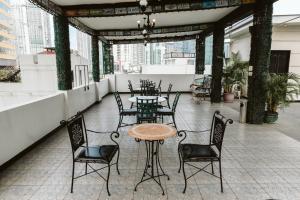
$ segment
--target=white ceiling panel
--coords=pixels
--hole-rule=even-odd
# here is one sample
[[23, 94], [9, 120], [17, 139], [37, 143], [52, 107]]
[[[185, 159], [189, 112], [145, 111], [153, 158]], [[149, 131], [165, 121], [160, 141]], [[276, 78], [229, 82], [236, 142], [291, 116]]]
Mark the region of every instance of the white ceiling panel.
[[[150, 17], [151, 20], [155, 18], [157, 27], [162, 26], [169, 26], [184, 25], [202, 23], [215, 22], [228, 14], [238, 7], [231, 7], [229, 8], [223, 8], [207, 10], [192, 11], [176, 12], [162, 13], [152, 14]], [[85, 17], [78, 18], [79, 20], [91, 28], [96, 30], [119, 29], [137, 29], [137, 20], [143, 21], [144, 15], [128, 15], [130, 16], [112, 17], [107, 17], [83, 18]]]

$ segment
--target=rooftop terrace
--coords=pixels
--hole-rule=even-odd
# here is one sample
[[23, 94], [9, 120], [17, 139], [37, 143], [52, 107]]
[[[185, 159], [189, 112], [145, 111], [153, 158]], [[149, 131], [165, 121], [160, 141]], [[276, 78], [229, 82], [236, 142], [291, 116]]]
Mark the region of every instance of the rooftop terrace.
[[[186, 193], [182, 194], [184, 183], [182, 173], [177, 173], [179, 165], [177, 150], [177, 142], [176, 138], [167, 139], [161, 149], [162, 163], [165, 170], [170, 176], [170, 180], [163, 179], [163, 186], [166, 190], [166, 195], [162, 196], [157, 185], [147, 182], [141, 185], [136, 193], [132, 190], [141, 177], [145, 160], [145, 151], [144, 144], [135, 142], [127, 133], [128, 128], [121, 128], [120, 146], [121, 150], [120, 161], [120, 168], [121, 176], [117, 175], [115, 168], [112, 168], [110, 183], [111, 199], [223, 199], [296, 199], [300, 199], [300, 145], [297, 127], [290, 124], [299, 124], [299, 104], [292, 104], [290, 108], [281, 111], [279, 123], [272, 125], [256, 125], [242, 124], [238, 122], [238, 103], [230, 104], [212, 104], [206, 101], [199, 104], [194, 104], [190, 94], [184, 94], [179, 101], [176, 118], [178, 129], [201, 130], [209, 128], [213, 112], [218, 109], [226, 116], [233, 119], [235, 123], [227, 128], [224, 139], [223, 158], [224, 193], [220, 192], [219, 180], [204, 173], [200, 173], [189, 180]], [[65, 127], [49, 137], [6, 169], [0, 173], [0, 199], [36, 200], [47, 199], [55, 200], [64, 199], [108, 199], [104, 181], [94, 174], [75, 180], [74, 193], [70, 194], [71, 171], [72, 163], [70, 143]], [[102, 102], [91, 107], [85, 114], [87, 127], [96, 130], [112, 130], [117, 126], [118, 120], [117, 106], [111, 94], [103, 98]], [[90, 136], [90, 143], [97, 144], [106, 142], [103, 136], [95, 134]], [[207, 136], [201, 135], [193, 135], [190, 140], [202, 142], [206, 141]], [[125, 104], [129, 107], [128, 95], [121, 95]], [[85, 169], [83, 164], [77, 168], [76, 174], [82, 173]], [[187, 168], [187, 173], [191, 173], [192, 168]], [[134, 117], [128, 120], [134, 121]]]

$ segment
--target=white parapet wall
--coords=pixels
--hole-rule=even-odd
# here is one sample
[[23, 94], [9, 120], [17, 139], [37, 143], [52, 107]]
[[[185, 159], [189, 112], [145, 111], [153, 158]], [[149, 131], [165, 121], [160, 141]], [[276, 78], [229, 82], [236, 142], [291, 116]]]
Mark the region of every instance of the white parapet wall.
[[89, 89], [83, 86], [64, 92], [58, 92], [52, 95], [39, 98], [22, 104], [18, 104], [7, 108], [0, 111], [0, 125], [1, 129], [0, 134], [0, 166], [2, 165], [49, 133], [60, 125], [60, 121], [64, 120], [80, 111], [84, 110], [98, 101], [109, 92], [108, 85], [108, 79], [104, 79], [97, 83], [93, 83], [89, 84]]
[[169, 83], [173, 83], [173, 91], [189, 91], [189, 84], [193, 81], [194, 75], [174, 74], [170, 75], [164, 74], [129, 74], [118, 74], [116, 75], [110, 75], [103, 79], [98, 83], [90, 83], [88, 88], [84, 86], [78, 87], [68, 91], [59, 91], [49, 96], [45, 96], [25, 103], [13, 105], [13, 106], [0, 110], [0, 125], [1, 129], [0, 138], [0, 166], [2, 165], [49, 133], [60, 125], [60, 121], [64, 120], [80, 111], [84, 110], [102, 99], [102, 97], [113, 91], [117, 90], [121, 92], [129, 92], [128, 87], [128, 80], [131, 80], [137, 88], [140, 79], [148, 79], [158, 83], [162, 79], [162, 87], [163, 91], [166, 91]]
[[192, 74], [116, 74], [114, 78], [110, 77], [109, 79], [113, 87], [110, 89], [115, 90], [116, 90], [120, 92], [129, 92], [128, 85], [128, 80], [131, 80], [132, 83], [134, 88], [138, 88], [139, 87], [140, 79], [148, 79], [157, 83], [157, 85], [161, 79], [162, 83], [161, 87], [163, 92], [167, 91], [169, 83], [173, 84], [172, 91], [174, 91], [185, 92], [190, 91], [190, 85], [193, 81], [194, 79], [194, 75]]
[[0, 140], [0, 166], [6, 162], [37, 141], [57, 127], [59, 126], [59, 122], [65, 118], [64, 97], [64, 93], [58, 93], [53, 95], [46, 97], [41, 98], [34, 101], [5, 110], [0, 112], [0, 125], [1, 129]]

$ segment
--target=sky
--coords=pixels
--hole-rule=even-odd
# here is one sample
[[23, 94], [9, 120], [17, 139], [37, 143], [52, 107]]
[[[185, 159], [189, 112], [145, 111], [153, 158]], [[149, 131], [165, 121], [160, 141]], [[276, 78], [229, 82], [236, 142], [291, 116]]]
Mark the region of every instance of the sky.
[[300, 0], [280, 0], [274, 3], [274, 7], [273, 14], [276, 15], [294, 14], [299, 14], [300, 16]]

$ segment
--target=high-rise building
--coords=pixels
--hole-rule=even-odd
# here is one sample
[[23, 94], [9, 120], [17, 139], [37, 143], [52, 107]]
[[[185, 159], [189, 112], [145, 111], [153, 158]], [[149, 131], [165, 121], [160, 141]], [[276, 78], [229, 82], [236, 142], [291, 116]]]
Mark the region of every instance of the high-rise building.
[[142, 44], [123, 44], [121, 45], [113, 45], [114, 63], [118, 71], [122, 72], [125, 70], [129, 71], [134, 70], [139, 70], [140, 66], [144, 64], [145, 64], [145, 54], [144, 45]]
[[149, 45], [148, 43], [145, 49], [146, 58], [145, 59], [145, 64], [152, 65], [158, 65], [162, 64], [163, 55], [165, 51], [165, 44], [167, 43], [150, 43]]
[[16, 56], [15, 47], [14, 43], [15, 37], [13, 33], [13, 27], [12, 29], [13, 20], [11, 12], [11, 6], [9, 0], [1, 0], [0, 3], [0, 66], [1, 68], [6, 67], [12, 67], [16, 66]]
[[54, 47], [53, 34], [54, 36], [53, 27], [53, 21], [52, 16], [38, 7], [26, 0], [13, 0], [13, 11], [15, 23], [15, 32], [17, 37], [16, 44], [17, 50], [17, 54], [33, 54], [42, 52], [47, 47]]

